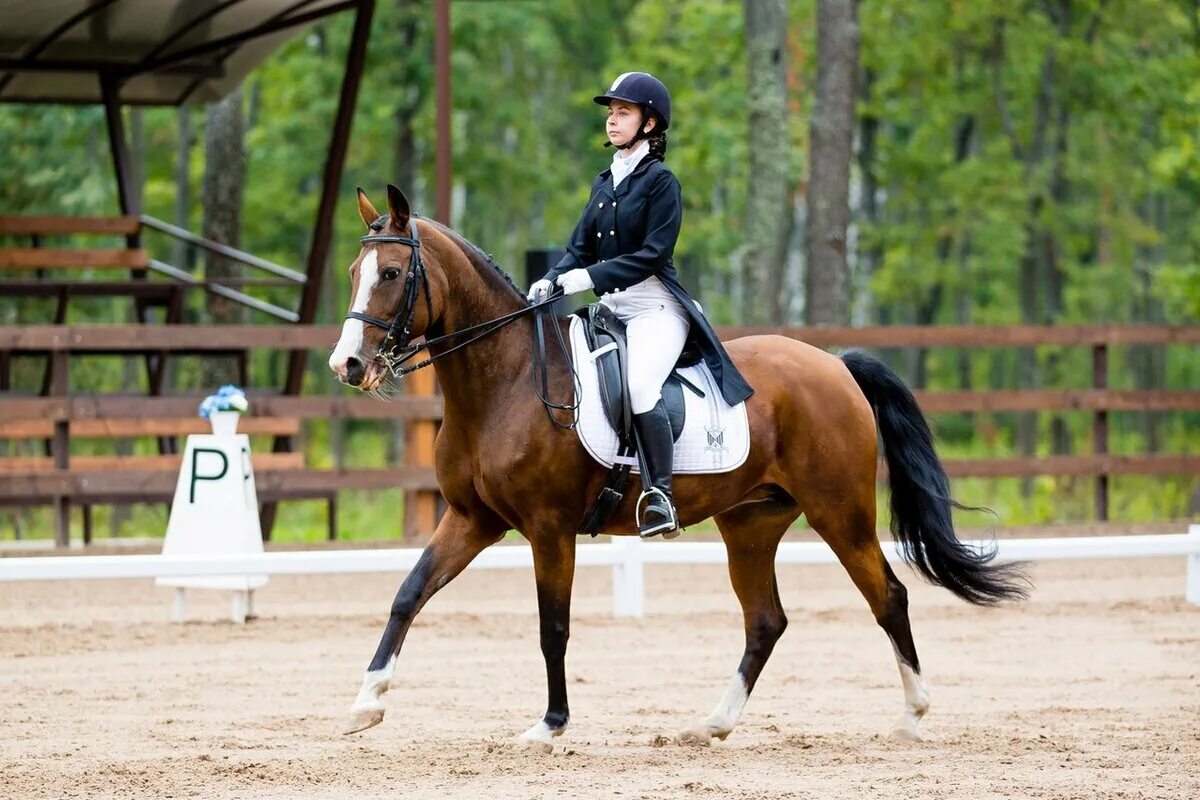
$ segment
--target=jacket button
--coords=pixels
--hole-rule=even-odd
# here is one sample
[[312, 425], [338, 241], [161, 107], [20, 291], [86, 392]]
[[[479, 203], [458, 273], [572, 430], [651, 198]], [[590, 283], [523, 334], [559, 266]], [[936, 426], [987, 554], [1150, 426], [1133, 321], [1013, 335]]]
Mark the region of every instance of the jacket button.
[[610, 236], [616, 235], [615, 234], [615, 230], [610, 230]]
[[602, 209], [604, 207], [604, 203], [602, 202], [600, 202], [598, 206], [598, 207]]
[[601, 232], [597, 232], [597, 238], [601, 238], [602, 236]]

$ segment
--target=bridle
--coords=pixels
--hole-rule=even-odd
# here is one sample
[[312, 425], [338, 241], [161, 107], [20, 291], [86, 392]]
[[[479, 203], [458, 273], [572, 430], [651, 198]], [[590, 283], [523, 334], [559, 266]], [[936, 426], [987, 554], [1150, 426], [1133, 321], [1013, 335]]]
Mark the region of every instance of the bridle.
[[[560, 328], [553, 325], [560, 347], [571, 369], [576, 391], [574, 403], [562, 404], [552, 402], [547, 397], [549, 380], [545, 356], [543, 317], [562, 294], [559, 288], [546, 299], [488, 321], [444, 335], [425, 339], [419, 344], [411, 344], [411, 328], [418, 296], [423, 285], [429, 321], [433, 320], [432, 296], [427, 273], [420, 257], [420, 238], [416, 223], [417, 214], [412, 214], [409, 220], [409, 236], [377, 233], [387, 224], [388, 215], [379, 216], [370, 226], [371, 233], [359, 239], [362, 244], [398, 243], [411, 247], [411, 256], [401, 303], [390, 321], [353, 311], [346, 312], [345, 319], [357, 320], [383, 329], [387, 332], [373, 360], [385, 370], [397, 377], [402, 377], [424, 368], [452, 353], [486, 337], [528, 314], [535, 313], [535, 345], [532, 349], [534, 388], [552, 423], [561, 428], [573, 428], [575, 423], [563, 424], [553, 417], [552, 409], [577, 411], [580, 394], [580, 383]], [[476, 335], [414, 364], [407, 364], [421, 351], [477, 331]], [[536, 379], [540, 372], [542, 387], [538, 390]]]
[[[387, 332], [373, 360], [398, 376], [414, 371], [422, 366], [404, 367], [404, 363], [414, 357], [423, 348], [410, 344], [411, 327], [420, 286], [424, 284], [429, 320], [433, 318], [431, 293], [429, 289], [427, 273], [421, 261], [419, 234], [414, 220], [410, 218], [409, 223], [410, 236], [371, 233], [361, 238], [362, 244], [397, 243], [410, 245], [411, 253], [409, 268], [406, 273], [403, 300], [390, 322], [355, 311], [349, 311], [344, 318], [358, 320], [383, 329]], [[380, 216], [370, 227], [372, 231], [382, 230], [387, 216]]]

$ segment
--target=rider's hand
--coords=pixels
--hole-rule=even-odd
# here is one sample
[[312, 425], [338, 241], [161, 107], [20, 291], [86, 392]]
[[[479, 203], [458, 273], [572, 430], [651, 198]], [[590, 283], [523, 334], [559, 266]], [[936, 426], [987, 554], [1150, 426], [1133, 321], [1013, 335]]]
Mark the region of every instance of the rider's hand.
[[563, 288], [565, 294], [571, 295], [594, 288], [594, 283], [588, 271], [584, 268], [579, 268], [568, 271], [557, 278], [557, 284]]
[[531, 303], [536, 303], [546, 299], [550, 294], [553, 288], [553, 283], [545, 279], [540, 279], [533, 284], [530, 289], [527, 298]]

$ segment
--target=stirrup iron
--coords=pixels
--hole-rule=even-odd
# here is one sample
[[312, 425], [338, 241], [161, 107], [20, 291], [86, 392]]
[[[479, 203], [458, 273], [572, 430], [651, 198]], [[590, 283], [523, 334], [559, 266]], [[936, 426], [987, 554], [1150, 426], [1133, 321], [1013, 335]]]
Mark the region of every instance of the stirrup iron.
[[[639, 537], [643, 539], [651, 538], [661, 533], [664, 539], [673, 539], [680, 535], [680, 529], [675, 508], [671, 498], [661, 489], [652, 486], [640, 494], [635, 511], [635, 520], [637, 525]], [[648, 530], [643, 530], [642, 521], [642, 512], [643, 504], [647, 498], [656, 495], [662, 498], [669, 513], [669, 517]]]

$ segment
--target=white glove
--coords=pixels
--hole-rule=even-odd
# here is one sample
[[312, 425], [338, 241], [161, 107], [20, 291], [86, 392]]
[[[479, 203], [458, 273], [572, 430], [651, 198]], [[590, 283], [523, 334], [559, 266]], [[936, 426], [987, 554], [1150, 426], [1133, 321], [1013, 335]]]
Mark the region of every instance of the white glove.
[[565, 294], [571, 295], [594, 288], [594, 283], [588, 271], [584, 268], [578, 268], [569, 271], [561, 275], [557, 279], [557, 284], [563, 288]]
[[544, 279], [538, 279], [531, 287], [527, 296], [528, 300], [533, 303], [539, 302], [547, 298], [552, 291], [553, 285], [551, 281]]

